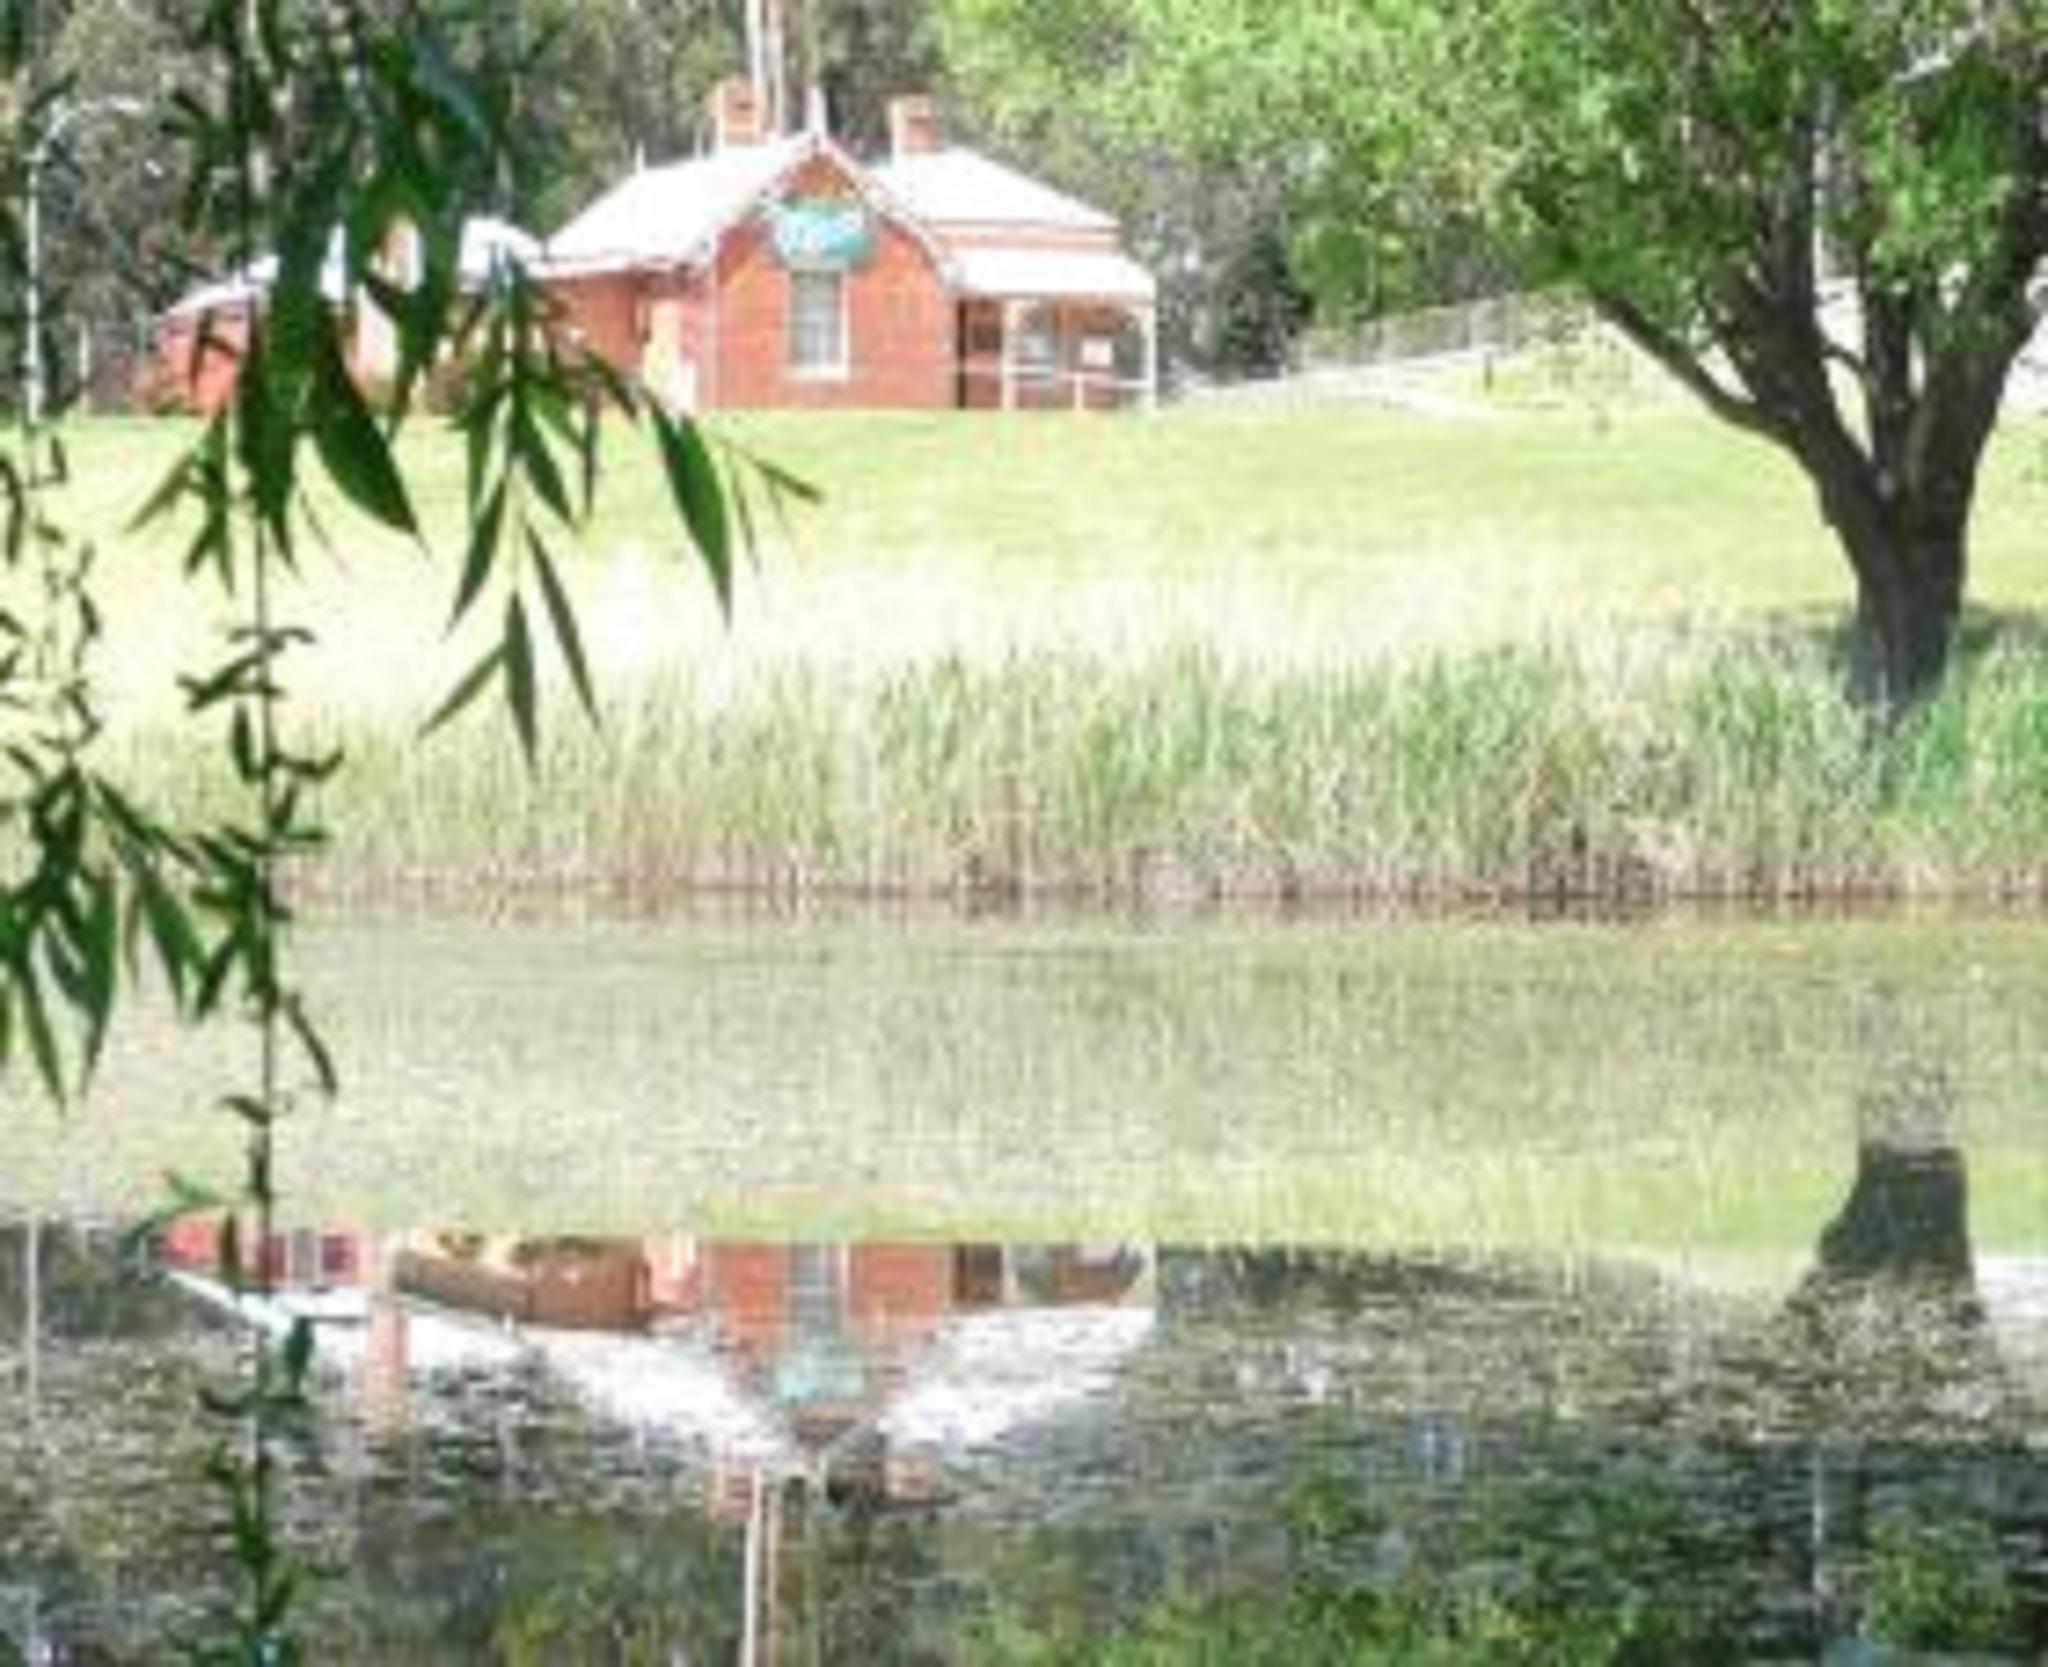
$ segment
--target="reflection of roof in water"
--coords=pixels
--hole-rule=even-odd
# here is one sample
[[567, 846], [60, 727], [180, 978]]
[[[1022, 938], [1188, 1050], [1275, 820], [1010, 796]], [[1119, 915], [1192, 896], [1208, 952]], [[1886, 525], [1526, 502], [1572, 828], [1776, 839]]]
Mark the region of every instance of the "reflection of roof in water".
[[[803, 1459], [864, 1428], [911, 1447], [982, 1445], [1108, 1388], [1118, 1364], [1153, 1328], [1152, 1255], [1134, 1246], [862, 1247], [892, 1257], [897, 1284], [862, 1285], [850, 1272], [864, 1265], [831, 1246], [703, 1246], [707, 1258], [735, 1251], [748, 1260], [725, 1292], [698, 1283], [682, 1307], [664, 1308], [651, 1331], [646, 1278], [617, 1278], [631, 1241], [580, 1242], [577, 1254], [535, 1240], [503, 1245], [438, 1245], [422, 1237], [404, 1248], [350, 1258], [351, 1278], [377, 1260], [387, 1264], [392, 1288], [378, 1299], [355, 1287], [293, 1289], [267, 1301], [233, 1298], [210, 1274], [176, 1273], [183, 1286], [273, 1332], [303, 1317], [321, 1326], [321, 1360], [348, 1373], [369, 1364], [373, 1303], [404, 1315], [399, 1368], [418, 1375], [539, 1360], [600, 1415], [744, 1462]], [[788, 1285], [759, 1284], [763, 1254]], [[641, 1307], [620, 1308], [630, 1288]], [[789, 1306], [764, 1299], [780, 1289]]]
[[1976, 1267], [1978, 1289], [1995, 1340], [2010, 1365], [2041, 1396], [2044, 1412], [2048, 1412], [2048, 1255], [2034, 1256], [1979, 1256]]
[[[1120, 1400], [1176, 1380], [1175, 1355], [1225, 1348], [1242, 1389], [1259, 1382], [1291, 1401], [1332, 1399], [1399, 1412], [1427, 1382], [1432, 1406], [1447, 1416], [1579, 1413], [1668, 1416], [1687, 1426], [1795, 1430], [1836, 1415], [1824, 1378], [1871, 1375], [1868, 1419], [1901, 1430], [1956, 1416], [2010, 1427], [2048, 1408], [2048, 1257], [1980, 1257], [1976, 1284], [1988, 1325], [1955, 1337], [1994, 1345], [1999, 1371], [1987, 1377], [1978, 1348], [1947, 1347], [1939, 1324], [1918, 1333], [1886, 1308], [1872, 1310], [1894, 1345], [1823, 1362], [1802, 1322], [1839, 1314], [1864, 1338], [1871, 1322], [1835, 1299], [1804, 1292], [1800, 1268], [1595, 1264], [1572, 1267], [1511, 1258], [1428, 1258], [1264, 1251], [1165, 1252], [1133, 1302], [1036, 1301], [1029, 1288], [1048, 1270], [1027, 1251], [1006, 1258], [1007, 1306], [964, 1306], [907, 1329], [777, 1326], [769, 1343], [727, 1335], [708, 1311], [637, 1335], [529, 1324], [516, 1331], [448, 1308], [408, 1302], [407, 1366], [426, 1375], [455, 1364], [498, 1368], [519, 1359], [542, 1361], [601, 1416], [744, 1460], [814, 1454], [860, 1426], [898, 1446], [958, 1450], [994, 1444], [1115, 1390]], [[364, 1358], [359, 1326], [328, 1326], [322, 1356], [346, 1367]], [[1944, 1370], [1893, 1371], [1902, 1350]]]
[[821, 1353], [799, 1346], [778, 1368], [763, 1395], [725, 1351], [699, 1338], [623, 1338], [528, 1329], [522, 1336], [607, 1413], [632, 1424], [705, 1441], [732, 1457], [765, 1458], [773, 1448], [794, 1452], [837, 1437], [856, 1424], [871, 1423], [894, 1444], [948, 1448], [990, 1444], [1019, 1425], [1047, 1418], [1112, 1386], [1116, 1366], [1153, 1330], [1152, 1308], [1090, 1304], [989, 1310], [954, 1315], [941, 1322], [933, 1336], [903, 1360], [861, 1362], [847, 1346]]
[[789, 1457], [795, 1444], [781, 1422], [740, 1390], [723, 1361], [712, 1350], [678, 1339], [646, 1339], [587, 1332], [529, 1330], [521, 1334], [523, 1344], [538, 1351], [594, 1409], [635, 1428], [653, 1429], [683, 1441], [699, 1442], [730, 1459], [752, 1462]]
[[990, 1444], [1013, 1428], [1045, 1418], [1111, 1388], [1117, 1367], [1154, 1329], [1156, 1314], [1152, 1308], [1091, 1305], [1059, 1308], [995, 1310], [959, 1316], [944, 1325], [911, 1384], [879, 1420], [884, 1434], [907, 1445], [978, 1446]]

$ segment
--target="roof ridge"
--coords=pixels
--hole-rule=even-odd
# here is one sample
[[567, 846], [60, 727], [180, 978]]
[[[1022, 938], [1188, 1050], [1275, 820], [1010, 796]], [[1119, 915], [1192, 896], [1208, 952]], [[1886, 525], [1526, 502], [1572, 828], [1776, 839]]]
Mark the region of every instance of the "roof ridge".
[[[902, 181], [898, 191], [923, 218], [936, 223], [1014, 222], [1074, 226], [1121, 231], [1121, 220], [1110, 212], [1007, 161], [971, 146], [957, 144], [889, 159], [875, 165], [873, 171], [887, 181]], [[931, 183], [935, 167], [963, 164], [984, 175], [983, 187], [993, 175], [1013, 192], [1026, 195], [1026, 201], [1014, 200], [1006, 213], [999, 205], [992, 213], [958, 202], [961, 191], [954, 190], [955, 201], [944, 202], [947, 192]]]

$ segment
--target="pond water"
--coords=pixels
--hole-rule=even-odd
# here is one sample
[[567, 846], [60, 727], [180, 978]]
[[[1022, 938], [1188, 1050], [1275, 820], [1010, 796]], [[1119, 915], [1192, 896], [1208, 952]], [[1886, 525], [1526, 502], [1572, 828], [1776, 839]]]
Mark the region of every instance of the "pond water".
[[124, 1245], [164, 1165], [231, 1176], [233, 1136], [207, 1108], [244, 1045], [143, 1020], [114, 1054], [94, 1102], [67, 1119], [14, 1100], [0, 1132], [0, 1661], [151, 1661], [202, 1624], [223, 1573], [198, 1389], [231, 1377], [248, 1328], [315, 1318], [321, 1417], [287, 1488], [314, 1659], [371, 1661], [934, 1662], [1881, 1659], [1914, 1648], [2025, 1662], [2048, 1650], [2048, 931], [2021, 922], [1743, 922], [1597, 926], [896, 921], [855, 920], [332, 925], [307, 941], [348, 1081], [339, 1105], [304, 1109], [284, 1146], [287, 1219], [267, 1252], [280, 1296], [236, 1303], [197, 1222]]

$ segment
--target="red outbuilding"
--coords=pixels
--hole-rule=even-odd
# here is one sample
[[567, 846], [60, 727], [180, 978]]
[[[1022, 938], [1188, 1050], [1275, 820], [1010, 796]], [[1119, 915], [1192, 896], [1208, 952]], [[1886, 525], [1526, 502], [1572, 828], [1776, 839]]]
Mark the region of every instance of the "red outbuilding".
[[753, 86], [735, 78], [714, 90], [709, 154], [633, 173], [549, 239], [539, 268], [573, 336], [677, 409], [789, 407], [1107, 408], [1151, 402], [1156, 384], [1155, 282], [1123, 249], [1115, 219], [970, 149], [942, 145], [932, 100], [907, 96], [891, 104], [891, 155], [872, 164], [853, 157], [814, 120], [798, 135], [767, 132]]
[[[225, 279], [195, 288], [156, 319], [154, 352], [137, 391], [146, 406], [211, 414], [222, 408], [233, 393], [252, 320], [265, 309], [278, 267], [275, 255], [265, 255]], [[320, 291], [343, 320], [344, 353], [352, 375], [360, 385], [373, 388], [390, 380], [398, 368], [398, 346], [392, 322], [364, 295], [349, 293], [341, 233], [331, 237], [319, 275]], [[540, 244], [516, 227], [496, 218], [476, 217], [463, 224], [457, 279], [466, 292], [475, 292], [504, 261], [534, 262]], [[403, 234], [394, 238], [386, 263], [387, 275], [404, 284], [417, 268], [417, 241]]]

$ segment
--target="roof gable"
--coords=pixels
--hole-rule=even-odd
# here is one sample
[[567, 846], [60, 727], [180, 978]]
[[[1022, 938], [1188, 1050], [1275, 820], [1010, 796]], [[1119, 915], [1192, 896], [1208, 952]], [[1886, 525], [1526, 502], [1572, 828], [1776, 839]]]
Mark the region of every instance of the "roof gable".
[[920, 217], [826, 134], [807, 133], [720, 152], [634, 173], [571, 220], [547, 242], [542, 268], [560, 275], [638, 267], [697, 264], [707, 258], [725, 234], [756, 211], [806, 165], [819, 160], [832, 167], [875, 213], [904, 228], [943, 271], [945, 255]]

